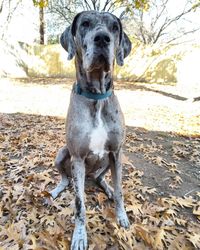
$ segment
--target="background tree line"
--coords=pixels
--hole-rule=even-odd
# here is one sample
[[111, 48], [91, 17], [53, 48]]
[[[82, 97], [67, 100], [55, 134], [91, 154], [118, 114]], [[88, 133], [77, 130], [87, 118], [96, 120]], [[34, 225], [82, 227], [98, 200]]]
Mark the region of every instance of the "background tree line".
[[[38, 24], [39, 38], [39, 43], [44, 45], [45, 41], [44, 37], [47, 33], [49, 43], [54, 43], [58, 42], [59, 34], [63, 31], [66, 26], [70, 24], [74, 16], [79, 12], [83, 10], [89, 10], [108, 11], [113, 13], [120, 17], [125, 27], [133, 38], [134, 39], [145, 44], [166, 43], [177, 43], [180, 41], [189, 41], [192, 39], [192, 35], [198, 33], [200, 30], [200, 24], [196, 18], [196, 20], [192, 17], [196, 15], [200, 8], [200, 0], [182, 0], [177, 9], [176, 1], [170, 0], [107, 0], [103, 1], [97, 0], [32, 0], [32, 8], [38, 8], [39, 16], [38, 20], [34, 20]], [[1, 39], [3, 39], [6, 33], [8, 26], [12, 19], [25, 3], [25, 0], [1, 0], [0, 5], [0, 31]], [[177, 11], [172, 11], [174, 7]]]

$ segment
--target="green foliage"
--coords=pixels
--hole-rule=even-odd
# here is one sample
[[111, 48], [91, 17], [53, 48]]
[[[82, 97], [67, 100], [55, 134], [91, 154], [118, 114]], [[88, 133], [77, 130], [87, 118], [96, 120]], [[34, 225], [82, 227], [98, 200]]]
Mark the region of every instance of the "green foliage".
[[57, 36], [49, 35], [48, 40], [48, 44], [58, 44], [59, 42], [59, 36]]
[[135, 8], [136, 9], [143, 11], [147, 11], [149, 7], [149, 0], [129, 0], [125, 1], [121, 0], [119, 0], [115, 2], [116, 7], [118, 4], [119, 6], [119, 8], [122, 4], [125, 8], [125, 12], [131, 14], [133, 14]]
[[131, 2], [134, 2], [134, 6], [137, 10], [138, 9], [145, 11], [148, 10], [149, 6], [149, 1], [147, 0], [136, 0]]
[[196, 0], [196, 1], [193, 6], [193, 9], [196, 11], [199, 6], [200, 8], [200, 0]]
[[48, 6], [48, 0], [33, 0], [33, 2], [34, 6], [38, 7], [43, 8]]

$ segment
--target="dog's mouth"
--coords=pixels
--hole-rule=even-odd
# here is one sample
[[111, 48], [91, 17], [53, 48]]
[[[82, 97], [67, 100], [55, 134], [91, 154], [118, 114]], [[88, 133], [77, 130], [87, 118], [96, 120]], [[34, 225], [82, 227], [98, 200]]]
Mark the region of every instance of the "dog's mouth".
[[89, 72], [91, 72], [95, 70], [95, 71], [97, 70], [107, 72], [109, 72], [111, 68], [108, 55], [104, 53], [94, 53], [93, 58], [90, 65], [87, 70]]

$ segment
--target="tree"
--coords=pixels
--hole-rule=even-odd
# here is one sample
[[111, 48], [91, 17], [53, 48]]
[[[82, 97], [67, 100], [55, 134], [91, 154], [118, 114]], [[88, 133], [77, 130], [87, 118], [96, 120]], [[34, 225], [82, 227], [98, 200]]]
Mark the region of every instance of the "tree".
[[4, 39], [9, 25], [15, 13], [19, 7], [22, 2], [22, 0], [2, 0], [0, 4], [0, 36], [2, 41]]
[[130, 10], [130, 8], [135, 9], [133, 8], [140, 9], [144, 9], [148, 8], [148, 0], [107, 0], [103, 1], [97, 0], [82, 0], [84, 1], [76, 0], [60, 0], [58, 1], [54, 0], [50, 0], [49, 3], [49, 10], [50, 12], [59, 14], [62, 18], [67, 18], [65, 11], [69, 12], [66, 14], [76, 13], [81, 10], [90, 10], [103, 11], [107, 11], [112, 13], [118, 9], [120, 9], [124, 12], [126, 12]]
[[114, 13], [118, 10], [118, 16], [124, 16], [128, 12], [136, 8], [139, 9], [147, 9], [149, 0], [107, 0], [103, 1], [97, 0], [58, 0], [60, 1], [54, 0], [49, 0], [48, 8], [46, 12], [47, 18], [47, 31], [49, 36], [52, 37], [61, 33], [65, 27], [71, 23], [75, 15], [79, 12], [83, 10], [87, 10], [108, 11]]
[[80, 4], [78, 1], [62, 0], [56, 1], [58, 0], [49, 0], [48, 6], [45, 11], [47, 27], [46, 28], [48, 39], [50, 43], [58, 42], [58, 38], [61, 33], [65, 28], [66, 26], [70, 24], [73, 19], [73, 17], [77, 14]]
[[200, 30], [200, 23], [195, 24], [195, 23], [191, 21], [191, 15], [198, 11], [199, 11], [200, 1], [188, 0], [182, 1], [182, 5], [180, 5], [175, 14], [170, 14], [170, 4], [172, 9], [174, 3], [175, 7], [175, 2], [171, 0], [151, 0], [149, 9], [146, 12], [142, 9], [134, 9], [134, 11], [129, 11], [129, 16], [132, 20], [131, 30], [130, 28], [131, 33], [136, 39], [145, 44], [154, 44], [159, 42], [170, 43], [179, 41], [183, 41], [183, 38]]
[[46, 12], [47, 16], [47, 31], [50, 37], [59, 36], [63, 29], [72, 22], [74, 16], [79, 12], [83, 10], [87, 10], [108, 11], [115, 14], [116, 13], [122, 19], [125, 26], [130, 32], [131, 35], [137, 40], [145, 44], [166, 43], [170, 43], [182, 41], [184, 37], [188, 39], [191, 35], [200, 30], [200, 24], [192, 22], [191, 16], [196, 14], [195, 11], [199, 11], [200, 0], [181, 0], [176, 13], [171, 14], [171, 11], [175, 6], [178, 1], [168, 0], [107, 0], [103, 1], [97, 0], [58, 0], [60, 1], [53, 0], [49, 0], [49, 4]]
[[34, 6], [39, 7], [39, 24], [40, 22], [39, 26], [40, 40], [40, 44], [44, 44], [44, 40], [45, 28], [44, 13], [44, 8], [48, 6], [48, 0], [33, 0], [33, 2]]

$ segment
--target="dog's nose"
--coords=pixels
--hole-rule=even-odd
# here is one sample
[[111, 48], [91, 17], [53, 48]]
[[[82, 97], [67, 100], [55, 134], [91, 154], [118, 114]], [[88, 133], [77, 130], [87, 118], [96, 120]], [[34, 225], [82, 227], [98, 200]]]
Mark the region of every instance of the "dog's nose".
[[94, 42], [96, 46], [100, 47], [104, 47], [109, 45], [110, 43], [110, 39], [109, 35], [105, 32], [101, 32], [103, 31], [96, 33], [95, 37], [94, 38]]

